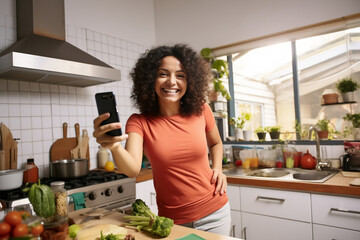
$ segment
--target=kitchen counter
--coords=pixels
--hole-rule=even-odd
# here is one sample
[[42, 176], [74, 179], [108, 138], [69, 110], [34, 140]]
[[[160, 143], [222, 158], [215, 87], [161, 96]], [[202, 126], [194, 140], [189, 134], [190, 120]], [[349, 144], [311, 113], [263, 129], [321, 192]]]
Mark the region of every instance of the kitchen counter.
[[[73, 219], [75, 223], [80, 225], [83, 229], [89, 227], [101, 224], [113, 224], [121, 226], [127, 220], [124, 220], [124, 214], [117, 212], [115, 212], [100, 219], [91, 220], [83, 224], [80, 224], [81, 220], [86, 217], [80, 215], [90, 209], [83, 209], [72, 212], [69, 213], [69, 217]], [[205, 239], [212, 240], [234, 240], [238, 238], [229, 237], [207, 232], [185, 227], [178, 225], [174, 225], [171, 232], [169, 236], [165, 238], [160, 238], [166, 240], [174, 240], [185, 236], [192, 233]], [[134, 228], [130, 227], [126, 227], [128, 234], [132, 234], [136, 240], [160, 239], [146, 232], [138, 231]]]
[[[315, 193], [319, 193], [339, 195], [360, 197], [360, 187], [351, 186], [348, 184], [356, 178], [354, 177], [344, 177], [341, 172], [340, 172], [328, 180], [323, 183], [297, 182], [283, 181], [264, 180], [235, 177], [228, 177], [227, 179], [228, 183], [233, 184], [272, 188], [288, 190], [308, 192]], [[138, 182], [144, 181], [152, 179], [152, 174], [151, 169], [142, 169], [136, 180]]]
[[228, 177], [227, 179], [229, 184], [235, 184], [262, 187], [266, 187], [279, 189], [317, 193], [329, 194], [340, 195], [355, 197], [360, 197], [360, 187], [352, 186], [348, 184], [356, 178], [352, 177], [344, 177], [341, 172], [340, 172], [328, 180], [322, 183], [298, 182], [270, 180], [253, 179], [237, 177]]

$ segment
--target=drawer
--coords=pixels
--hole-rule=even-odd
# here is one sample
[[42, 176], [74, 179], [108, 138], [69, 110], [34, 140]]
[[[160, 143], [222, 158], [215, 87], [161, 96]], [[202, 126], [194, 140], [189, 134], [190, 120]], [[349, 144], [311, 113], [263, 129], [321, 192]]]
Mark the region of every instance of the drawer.
[[312, 203], [313, 219], [313, 223], [317, 223], [332, 226], [356, 230], [360, 231], [360, 199], [358, 198], [343, 197], [315, 194], [311, 194]]
[[360, 239], [360, 232], [358, 231], [351, 230], [334, 227], [325, 226], [316, 224], [313, 224], [313, 230], [314, 240], [335, 240], [333, 239], [339, 240]]
[[228, 197], [230, 205], [231, 210], [236, 210], [240, 211], [240, 187], [237, 185], [228, 184], [226, 193]]
[[244, 233], [244, 239], [251, 240], [312, 240], [312, 225], [308, 222], [296, 221], [285, 219], [259, 215], [250, 213], [242, 213], [242, 225]]
[[271, 216], [302, 221], [311, 222], [311, 208], [310, 193], [303, 193], [288, 191], [277, 190], [257, 188], [245, 187], [240, 187], [241, 211]]

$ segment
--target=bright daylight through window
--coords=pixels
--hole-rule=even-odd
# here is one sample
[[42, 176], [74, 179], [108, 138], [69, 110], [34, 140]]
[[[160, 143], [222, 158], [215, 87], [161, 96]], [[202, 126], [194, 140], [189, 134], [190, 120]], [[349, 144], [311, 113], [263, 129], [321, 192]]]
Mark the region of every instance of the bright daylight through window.
[[[277, 126], [281, 128], [281, 139], [307, 139], [309, 126], [319, 125], [319, 120], [329, 121], [329, 139], [352, 139], [352, 121], [343, 119], [348, 114], [360, 113], [360, 107], [358, 103], [360, 95], [356, 92], [353, 100], [343, 99], [341, 92], [337, 87], [337, 83], [341, 80], [350, 78], [360, 84], [360, 27], [350, 29], [299, 39], [293, 42], [289, 41], [240, 52], [232, 52], [231, 57], [232, 71], [234, 95], [232, 99], [234, 106], [234, 112], [228, 108], [228, 116], [239, 116], [244, 112], [248, 112], [253, 115], [244, 128], [252, 131], [251, 140], [258, 140], [254, 131], [259, 127], [266, 127]], [[336, 101], [331, 104], [324, 104], [323, 95], [337, 93]], [[293, 74], [294, 64], [297, 68], [297, 74]], [[231, 135], [231, 129], [227, 128], [227, 135]], [[297, 138], [295, 132], [301, 128]], [[294, 81], [297, 86], [294, 93]], [[299, 101], [296, 107], [296, 97]]]

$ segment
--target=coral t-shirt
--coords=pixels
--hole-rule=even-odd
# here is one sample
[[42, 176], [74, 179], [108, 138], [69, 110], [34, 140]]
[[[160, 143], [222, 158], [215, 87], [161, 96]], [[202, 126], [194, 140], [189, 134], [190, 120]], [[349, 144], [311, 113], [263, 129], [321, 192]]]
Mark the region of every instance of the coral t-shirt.
[[178, 115], [172, 116], [153, 116], [141, 114], [132, 114], [126, 125], [126, 133], [133, 132], [137, 133], [143, 137], [144, 143], [144, 152], [152, 167], [154, 183], [157, 199], [158, 211], [158, 215], [168, 217], [174, 220], [176, 224], [180, 224], [195, 221], [219, 209], [227, 203], [228, 199], [226, 195], [214, 194], [216, 184], [210, 184], [212, 175], [212, 171], [209, 165], [207, 145], [206, 137], [206, 133], [213, 129], [215, 125], [215, 121], [210, 108], [207, 104], [204, 104], [202, 114], [186, 117]]

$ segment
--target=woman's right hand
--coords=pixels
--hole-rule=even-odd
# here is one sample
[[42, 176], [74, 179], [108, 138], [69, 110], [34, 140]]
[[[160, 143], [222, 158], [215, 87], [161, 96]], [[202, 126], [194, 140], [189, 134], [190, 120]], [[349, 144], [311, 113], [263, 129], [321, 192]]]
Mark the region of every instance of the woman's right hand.
[[96, 138], [97, 143], [99, 143], [103, 148], [107, 148], [111, 150], [121, 143], [119, 142], [126, 140], [128, 137], [127, 133], [120, 136], [111, 136], [105, 133], [111, 130], [119, 129], [121, 128], [121, 124], [120, 122], [112, 123], [101, 126], [101, 122], [102, 122], [110, 117], [110, 113], [105, 113], [95, 118], [93, 122], [94, 128], [93, 136]]

